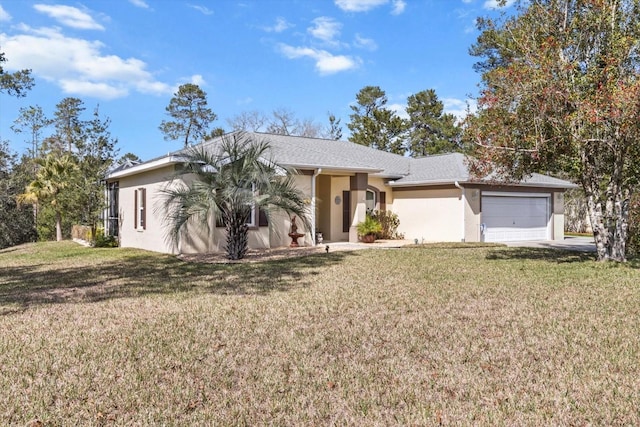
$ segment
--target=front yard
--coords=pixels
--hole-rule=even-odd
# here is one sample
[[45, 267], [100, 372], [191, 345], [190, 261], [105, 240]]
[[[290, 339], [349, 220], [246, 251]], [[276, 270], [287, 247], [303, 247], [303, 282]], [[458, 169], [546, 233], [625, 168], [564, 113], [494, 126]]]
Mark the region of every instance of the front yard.
[[24, 425], [37, 419], [46, 425], [324, 425], [328, 424], [389, 425], [640, 425], [640, 272], [635, 265], [600, 264], [589, 255], [538, 249], [447, 245], [332, 253], [253, 264], [206, 264], [182, 262], [174, 257], [127, 249], [90, 249], [66, 242], [30, 244], [0, 252], [0, 425]]

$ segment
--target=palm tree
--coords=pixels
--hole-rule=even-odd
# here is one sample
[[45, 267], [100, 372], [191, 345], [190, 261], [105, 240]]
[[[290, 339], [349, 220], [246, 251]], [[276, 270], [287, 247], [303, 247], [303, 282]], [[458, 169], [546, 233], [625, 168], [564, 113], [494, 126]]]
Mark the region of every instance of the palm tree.
[[63, 192], [74, 180], [74, 175], [77, 171], [77, 165], [71, 156], [67, 154], [62, 156], [50, 154], [44, 158], [36, 159], [36, 162], [39, 167], [35, 179], [26, 187], [25, 192], [18, 197], [19, 202], [34, 203], [50, 203], [53, 208], [55, 213], [56, 231], [56, 241], [62, 241], [62, 209], [61, 196], [63, 196]]
[[191, 175], [187, 180], [173, 183], [164, 190], [165, 199], [163, 204], [166, 214], [165, 220], [171, 225], [171, 237], [175, 244], [179, 239], [180, 231], [185, 228], [191, 218], [198, 218], [197, 223], [206, 227], [212, 216], [223, 223], [227, 232], [225, 249], [229, 259], [235, 260], [244, 258], [248, 248], [248, 226], [252, 213], [259, 209], [265, 213], [271, 226], [271, 217], [274, 212], [281, 211], [298, 216], [306, 227], [310, 228], [304, 194], [296, 188], [293, 176], [295, 171], [282, 167], [269, 158], [270, 145], [264, 141], [256, 141], [245, 133], [239, 132], [224, 136], [216, 143], [205, 144], [189, 149], [184, 156], [186, 166], [178, 173], [178, 177]]

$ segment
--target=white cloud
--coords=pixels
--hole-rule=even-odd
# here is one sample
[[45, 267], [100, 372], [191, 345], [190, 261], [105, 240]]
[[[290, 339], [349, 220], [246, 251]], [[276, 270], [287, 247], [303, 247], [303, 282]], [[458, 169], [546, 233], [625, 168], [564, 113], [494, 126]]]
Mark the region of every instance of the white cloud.
[[342, 24], [329, 17], [318, 17], [312, 21], [314, 27], [309, 27], [307, 30], [312, 36], [323, 41], [331, 44], [335, 44], [336, 42], [335, 38], [340, 35]]
[[347, 12], [365, 12], [386, 4], [391, 3], [392, 9], [391, 14], [398, 15], [403, 13], [406, 7], [406, 0], [334, 0], [337, 7]]
[[289, 28], [293, 27], [293, 24], [287, 22], [285, 18], [281, 17], [277, 17], [276, 20], [275, 24], [272, 26], [268, 26], [262, 27], [263, 30], [269, 32], [281, 33]]
[[237, 105], [248, 105], [252, 103], [253, 102], [253, 98], [251, 97], [244, 97], [246, 98], [238, 99], [236, 102]]
[[389, 104], [385, 107], [388, 109], [395, 112], [397, 115], [403, 119], [409, 119], [409, 116], [406, 111], [406, 105], [395, 103], [391, 104]]
[[214, 14], [214, 11], [204, 6], [198, 5], [188, 4], [189, 7], [194, 9], [200, 12], [205, 15], [210, 15]]
[[60, 23], [67, 26], [78, 29], [97, 30], [104, 30], [104, 27], [98, 23], [87, 13], [75, 7], [63, 5], [53, 5], [37, 4], [33, 6], [36, 11], [43, 13], [58, 21]]
[[342, 71], [346, 71], [357, 68], [360, 65], [361, 59], [343, 55], [334, 55], [324, 50], [320, 50], [306, 47], [295, 47], [280, 43], [279, 48], [281, 53], [286, 57], [290, 59], [295, 59], [305, 57], [315, 60], [315, 66], [317, 71], [322, 75], [334, 74]]
[[352, 12], [364, 12], [372, 9], [382, 5], [388, 3], [388, 0], [335, 0], [335, 4], [341, 9], [345, 11]]
[[23, 33], [10, 36], [0, 32], [0, 45], [11, 61], [6, 66], [10, 70], [31, 69], [36, 76], [59, 85], [66, 93], [91, 96], [107, 99], [126, 96], [131, 89], [143, 93], [163, 95], [172, 93], [172, 87], [165, 83], [157, 81], [146, 68], [148, 64], [136, 58], [125, 59], [115, 55], [106, 55], [102, 53], [105, 44], [99, 41], [92, 41], [64, 36], [59, 28], [43, 28], [33, 29], [23, 24], [18, 27]]
[[11, 15], [3, 9], [1, 5], [0, 6], [0, 22], [6, 21], [10, 21], [11, 19]]
[[466, 117], [468, 112], [474, 114], [477, 110], [477, 105], [476, 101], [472, 99], [462, 100], [455, 98], [443, 98], [441, 100], [444, 106], [444, 112], [447, 113], [452, 114], [458, 118], [458, 121], [460, 121]]
[[197, 74], [192, 76], [188, 79], [190, 82], [191, 83], [199, 86], [203, 86], [207, 84], [202, 75], [198, 74]]
[[406, 7], [406, 2], [402, 0], [394, 0], [393, 3], [393, 9], [391, 13], [394, 15], [399, 15], [403, 13]]
[[375, 51], [378, 47], [376, 43], [373, 39], [363, 37], [356, 33], [355, 37], [354, 46], [372, 51]]
[[498, 9], [502, 7], [508, 7], [515, 3], [515, 0], [506, 0], [505, 4], [504, 6], [500, 6], [500, 0], [486, 0], [482, 6], [486, 9]]
[[88, 81], [67, 79], [59, 80], [59, 84], [65, 94], [80, 94], [108, 100], [122, 97], [127, 95], [128, 91], [125, 87], [112, 85], [103, 82], [97, 83]]
[[144, 8], [146, 9], [150, 7], [149, 6], [144, 0], [129, 0], [130, 3], [137, 7]]

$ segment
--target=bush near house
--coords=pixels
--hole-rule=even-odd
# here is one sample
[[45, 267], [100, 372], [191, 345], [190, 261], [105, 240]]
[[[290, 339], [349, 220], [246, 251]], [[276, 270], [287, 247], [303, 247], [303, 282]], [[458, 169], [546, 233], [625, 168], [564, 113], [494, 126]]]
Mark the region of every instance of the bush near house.
[[398, 215], [390, 211], [380, 211], [376, 210], [372, 212], [371, 217], [380, 223], [382, 230], [376, 234], [376, 238], [381, 239], [402, 239], [403, 237], [396, 232], [400, 223]]

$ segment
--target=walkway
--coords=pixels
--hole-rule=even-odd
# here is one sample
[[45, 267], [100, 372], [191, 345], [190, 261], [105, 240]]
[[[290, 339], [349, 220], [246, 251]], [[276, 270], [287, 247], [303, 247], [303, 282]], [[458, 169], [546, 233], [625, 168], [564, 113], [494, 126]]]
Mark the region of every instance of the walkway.
[[[572, 236], [568, 236], [562, 241], [531, 241], [509, 242], [504, 242], [505, 246], [514, 247], [548, 248], [584, 252], [595, 252], [595, 246], [593, 237]], [[373, 243], [328, 242], [324, 242], [321, 246], [329, 246], [330, 251], [342, 251], [366, 249], [384, 249], [397, 248], [415, 243], [411, 240], [378, 240]]]
[[516, 242], [505, 242], [506, 245], [512, 247], [521, 247], [544, 248], [550, 248], [583, 252], [595, 252], [596, 249], [593, 237], [579, 236], [566, 236], [563, 241], [538, 241]]

